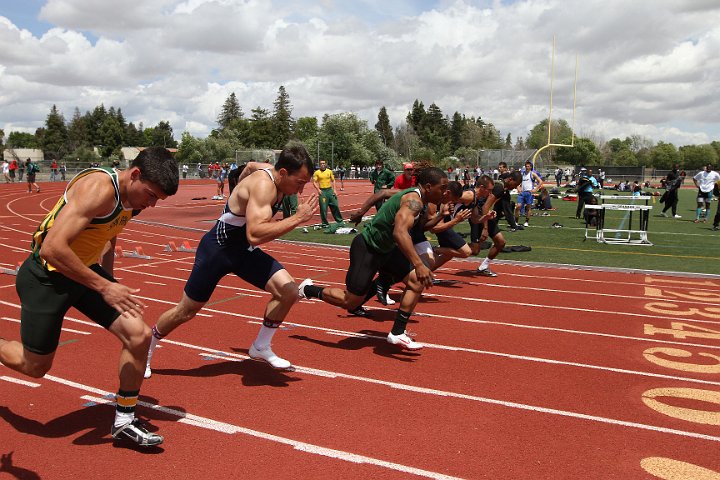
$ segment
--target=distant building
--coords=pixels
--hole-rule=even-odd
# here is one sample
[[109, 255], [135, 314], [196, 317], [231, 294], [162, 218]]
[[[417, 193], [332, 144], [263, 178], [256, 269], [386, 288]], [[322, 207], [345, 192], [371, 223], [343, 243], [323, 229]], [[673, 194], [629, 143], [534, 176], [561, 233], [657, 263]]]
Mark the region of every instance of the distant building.
[[9, 161], [13, 159], [13, 158], [19, 161], [25, 161], [28, 157], [35, 163], [41, 163], [44, 159], [44, 154], [42, 150], [38, 149], [16, 148], [6, 148], [3, 152], [3, 158]]

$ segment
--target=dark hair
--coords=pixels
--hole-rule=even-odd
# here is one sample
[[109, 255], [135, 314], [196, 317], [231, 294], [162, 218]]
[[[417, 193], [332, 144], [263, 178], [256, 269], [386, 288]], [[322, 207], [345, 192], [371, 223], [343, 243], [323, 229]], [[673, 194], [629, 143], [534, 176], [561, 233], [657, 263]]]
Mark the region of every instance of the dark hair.
[[463, 192], [463, 188], [461, 183], [457, 181], [450, 181], [448, 184], [448, 190], [453, 196], [457, 197], [461, 197]]
[[300, 170], [303, 166], [306, 166], [308, 172], [311, 177], [315, 170], [312, 159], [310, 157], [304, 146], [298, 144], [294, 144], [296, 145], [288, 146], [282, 150], [275, 165], [276, 170], [283, 168], [291, 175]]
[[516, 170], [512, 172], [506, 177], [506, 178], [511, 180], [519, 185], [522, 181], [522, 174], [520, 171]]
[[170, 152], [165, 147], [149, 147], [142, 150], [139, 154], [132, 162], [130, 166], [139, 168], [143, 180], [153, 183], [161, 189], [168, 196], [173, 195], [177, 192], [179, 181], [179, 172], [177, 163]]
[[498, 167], [502, 166], [506, 168], [507, 168], [507, 163], [502, 161], [498, 163]]
[[432, 185], [436, 185], [440, 183], [443, 178], [447, 178], [447, 174], [439, 168], [435, 167], [431, 167], [421, 171], [417, 176], [417, 185], [424, 185], [428, 183]]
[[246, 165], [242, 165], [230, 171], [228, 175], [228, 180], [229, 192], [231, 193], [238, 182], [238, 179], [244, 169], [245, 169]]
[[478, 179], [476, 183], [479, 185], [482, 185], [486, 187], [486, 188], [490, 187], [494, 185], [494, 181], [489, 175], [485, 174], [482, 174]]

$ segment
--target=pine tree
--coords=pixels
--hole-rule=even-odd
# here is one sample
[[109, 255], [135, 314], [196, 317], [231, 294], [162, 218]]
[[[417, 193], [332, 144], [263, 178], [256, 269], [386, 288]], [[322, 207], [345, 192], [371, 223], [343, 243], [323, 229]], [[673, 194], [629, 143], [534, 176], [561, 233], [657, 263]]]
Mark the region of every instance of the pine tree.
[[284, 86], [281, 85], [278, 90], [278, 95], [273, 105], [274, 106], [272, 118], [273, 136], [273, 143], [276, 148], [283, 148], [290, 139], [294, 130], [294, 121], [292, 117], [292, 105], [290, 104], [289, 95], [286, 91]]
[[50, 112], [47, 117], [45, 124], [45, 128], [41, 144], [46, 156], [58, 160], [62, 158], [67, 152], [68, 134], [64, 118], [55, 105], [53, 105]]
[[91, 141], [85, 118], [81, 115], [80, 110], [76, 107], [72, 118], [68, 126], [68, 145], [70, 150], [73, 151], [82, 147], [91, 147]]
[[384, 142], [385, 146], [392, 146], [394, 141], [393, 129], [390, 123], [389, 117], [385, 106], [382, 106], [378, 114], [378, 121], [375, 125], [375, 128], [379, 133]]
[[424, 118], [426, 114], [423, 103], [417, 99], [413, 103], [412, 111], [408, 113], [407, 120], [408, 125], [414, 129], [416, 133], [420, 134], [421, 129], [423, 124]]
[[466, 119], [459, 112], [455, 112], [452, 119], [450, 126], [450, 148], [453, 153], [462, 146], [463, 134], [465, 130]]
[[233, 121], [243, 117], [243, 113], [234, 92], [232, 92], [224, 103], [221, 112], [218, 116], [217, 121], [221, 130], [230, 126]]

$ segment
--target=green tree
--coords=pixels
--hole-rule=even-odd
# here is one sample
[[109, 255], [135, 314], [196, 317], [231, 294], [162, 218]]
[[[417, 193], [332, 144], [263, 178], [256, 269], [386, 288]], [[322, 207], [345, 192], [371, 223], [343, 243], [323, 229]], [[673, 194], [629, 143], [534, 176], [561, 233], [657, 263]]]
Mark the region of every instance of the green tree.
[[317, 117], [300, 117], [297, 121], [295, 127], [295, 134], [298, 139], [302, 142], [306, 144], [311, 139], [316, 138], [319, 130]]
[[68, 134], [63, 115], [58, 110], [55, 104], [53, 105], [46, 119], [45, 126], [45, 131], [43, 136], [42, 147], [45, 157], [60, 160], [68, 151]]
[[525, 150], [526, 148], [525, 142], [522, 136], [518, 137], [517, 136], [514, 148], [516, 150]]
[[86, 118], [81, 115], [80, 110], [76, 107], [74, 111], [73, 116], [67, 128], [68, 134], [68, 146], [71, 151], [75, 151], [81, 147], [91, 147], [92, 145], [91, 139], [86, 122]]
[[99, 142], [96, 146], [99, 147], [100, 154], [103, 158], [107, 158], [113, 155], [118, 155], [122, 146], [125, 132], [122, 126], [115, 116], [107, 115], [98, 130], [97, 134]]
[[450, 125], [450, 129], [449, 133], [450, 139], [450, 147], [451, 151], [455, 151], [463, 145], [463, 136], [466, 126], [467, 121], [460, 113], [456, 111], [453, 115]]
[[243, 113], [236, 96], [234, 92], [232, 92], [225, 101], [222, 107], [220, 114], [218, 115], [217, 122], [221, 129], [225, 128], [232, 122], [243, 117]]
[[575, 140], [574, 147], [561, 147], [557, 149], [554, 162], [561, 165], [595, 165], [602, 164], [602, 157], [594, 142], [588, 138], [580, 137]]
[[272, 146], [276, 148], [283, 148], [291, 138], [295, 128], [292, 116], [292, 106], [290, 102], [289, 95], [286, 91], [284, 86], [281, 85], [278, 90], [278, 95], [273, 105], [272, 124], [274, 137]]
[[414, 102], [411, 110], [408, 114], [406, 118], [407, 124], [417, 133], [420, 135], [426, 113], [422, 102], [417, 99]]
[[177, 147], [177, 142], [173, 136], [173, 130], [169, 122], [165, 121], [161, 121], [154, 127], [148, 127], [143, 130], [143, 134], [145, 138], [145, 146], [159, 146], [169, 148], [173, 148]]
[[679, 147], [679, 154], [683, 167], [687, 170], [699, 170], [709, 163], [716, 166], [718, 159], [718, 154], [711, 144], [704, 144], [702, 145], [690, 145]]
[[258, 148], [273, 148], [276, 138], [273, 131], [273, 121], [268, 111], [259, 106], [252, 110], [252, 114], [250, 120], [250, 130], [245, 139], [248, 146]]
[[674, 164], [679, 163], [679, 156], [677, 148], [671, 143], [665, 143], [661, 141], [651, 149], [649, 157], [650, 164], [656, 168], [661, 169], [671, 169]]
[[85, 122], [92, 145], [97, 145], [102, 144], [100, 132], [99, 134], [101, 124], [102, 126], [108, 114], [103, 104], [101, 104], [95, 108], [92, 113], [86, 111], [85, 118]]
[[385, 106], [382, 106], [378, 114], [378, 120], [375, 125], [375, 129], [379, 134], [385, 146], [388, 147], [392, 146], [394, 141], [393, 131], [387, 111]]
[[8, 136], [6, 144], [7, 148], [27, 148], [31, 149], [36, 148], [40, 148], [36, 138], [33, 134], [25, 132], [21, 132], [11, 131]]

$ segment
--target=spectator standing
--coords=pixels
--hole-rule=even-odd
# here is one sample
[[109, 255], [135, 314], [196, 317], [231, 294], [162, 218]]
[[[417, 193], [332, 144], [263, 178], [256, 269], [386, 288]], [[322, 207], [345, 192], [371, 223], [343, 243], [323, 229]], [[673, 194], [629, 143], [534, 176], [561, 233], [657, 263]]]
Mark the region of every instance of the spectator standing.
[[58, 165], [55, 159], [53, 159], [50, 166], [50, 181], [54, 181], [53, 182], [57, 180], [58, 170]]
[[11, 183], [11, 180], [9, 174], [9, 166], [10, 166], [9, 162], [6, 161], [8, 160], [3, 160], [2, 168], [2, 172], [6, 183]]
[[22, 161], [18, 161], [18, 171], [17, 169], [18, 175], [18, 181], [23, 181], [23, 179], [25, 171], [25, 163]]
[[559, 188], [561, 185], [563, 175], [563, 171], [562, 168], [558, 167], [555, 172], [556, 186]]
[[38, 166], [28, 158], [25, 163], [26, 167], [26, 175], [28, 186], [28, 193], [31, 193], [32, 187], [36, 187], [36, 193], [40, 193], [40, 188], [36, 181], [36, 175], [40, 170]]
[[16, 172], [18, 168], [18, 164], [17, 160], [14, 158], [10, 161], [9, 169], [9, 173], [11, 180], [11, 182], [15, 182]]
[[67, 168], [65, 162], [62, 162], [60, 166], [59, 170], [61, 177], [61, 181], [65, 181], [66, 180], [66, 176]]
[[[524, 230], [523, 226], [517, 224], [515, 219], [513, 202], [511, 200], [510, 188], [502, 191], [502, 196], [497, 201], [499, 208], [496, 208], [497, 214], [497, 220], [504, 216], [507, 221], [511, 231]], [[506, 178], [510, 176], [512, 172], [508, 168], [506, 162], [500, 162], [497, 169], [499, 173], [498, 178], [501, 182]], [[516, 184], [513, 188], [517, 186]]]
[[598, 187], [599, 185], [594, 176], [590, 175], [587, 169], [583, 167], [580, 171], [577, 185], [578, 199], [578, 205], [576, 211], [576, 218], [580, 218], [582, 212], [585, 204], [590, 202], [590, 201], [593, 196], [593, 189]]
[[543, 181], [533, 168], [532, 162], [526, 160], [522, 174], [522, 180], [518, 190], [518, 195], [516, 209], [516, 222], [519, 223], [519, 217], [524, 214], [525, 218], [524, 227], [528, 227], [531, 214], [532, 207], [534, 200], [534, 195], [543, 184]]
[[416, 177], [414, 174], [414, 167], [412, 163], [404, 163], [403, 168], [403, 173], [396, 177], [393, 185], [393, 189], [402, 190], [412, 187], [416, 185]]
[[667, 216], [667, 211], [671, 209], [671, 212], [674, 218], [682, 218], [677, 213], [678, 197], [678, 193], [684, 179], [684, 177], [680, 175], [679, 169], [679, 165], [675, 164], [670, 172], [666, 175], [665, 182], [666, 191], [663, 196], [665, 206], [660, 214], [663, 216]]
[[188, 172], [189, 168], [187, 164], [185, 162], [182, 166], [182, 175], [183, 179], [186, 179], [187, 177]]
[[606, 174], [604, 170], [603, 169], [599, 169], [598, 176], [598, 180], [599, 186], [601, 190], [604, 189], [604, 184], [606, 176]]
[[338, 167], [338, 176], [340, 180], [341, 186], [341, 191], [345, 190], [344, 189], [344, 181], [345, 173], [346, 173], [345, 169], [342, 165]]
[[315, 171], [312, 177], [312, 182], [318, 193], [321, 221], [321, 227], [325, 228], [329, 226], [327, 218], [327, 209], [329, 207], [335, 221], [339, 224], [345, 224], [340, 211], [336, 193], [335, 192], [335, 179], [332, 170], [328, 169], [326, 160], [320, 160], [319, 165], [319, 169]]
[[[390, 170], [386, 168], [381, 160], [377, 160], [375, 164], [375, 168], [369, 175], [369, 179], [373, 186], [373, 193], [377, 193], [379, 190], [392, 188], [395, 180], [395, 176]], [[384, 200], [380, 200], [375, 204], [376, 212], [383, 205]]]
[[704, 170], [695, 175], [693, 178], [694, 183], [698, 189], [696, 216], [694, 223], [699, 223], [701, 219], [703, 207], [705, 208], [705, 218], [702, 220], [705, 224], [709, 218], [711, 209], [711, 203], [713, 195], [713, 190], [716, 182], [720, 181], [720, 174], [712, 169], [712, 165], [710, 164], [705, 165]]

